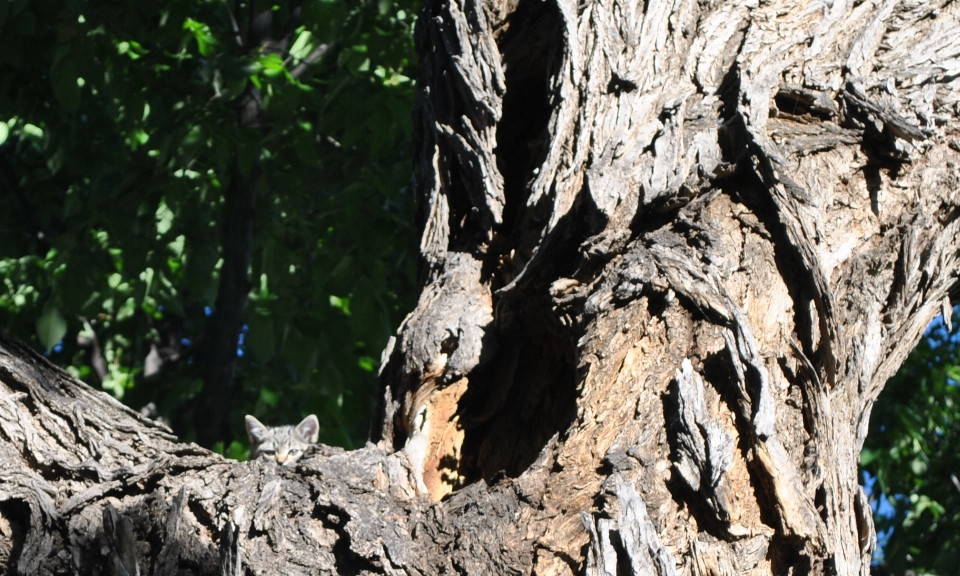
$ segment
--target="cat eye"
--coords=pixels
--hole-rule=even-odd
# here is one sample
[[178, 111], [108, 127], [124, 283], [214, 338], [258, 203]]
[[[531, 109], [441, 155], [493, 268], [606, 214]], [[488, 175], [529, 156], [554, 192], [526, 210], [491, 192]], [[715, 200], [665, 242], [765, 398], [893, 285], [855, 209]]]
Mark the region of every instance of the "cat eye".
[[289, 454], [296, 454], [300, 453], [300, 450], [295, 448], [288, 451]]
[[268, 455], [274, 455], [275, 451], [270, 449], [266, 449], [259, 451], [263, 454]]

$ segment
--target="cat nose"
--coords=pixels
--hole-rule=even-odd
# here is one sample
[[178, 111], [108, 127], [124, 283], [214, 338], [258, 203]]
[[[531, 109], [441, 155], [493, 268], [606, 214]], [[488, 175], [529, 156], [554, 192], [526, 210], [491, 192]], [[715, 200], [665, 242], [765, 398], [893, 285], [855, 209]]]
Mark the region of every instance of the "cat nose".
[[287, 455], [283, 454], [278, 454], [276, 457], [276, 461], [282, 464], [286, 461], [287, 457]]

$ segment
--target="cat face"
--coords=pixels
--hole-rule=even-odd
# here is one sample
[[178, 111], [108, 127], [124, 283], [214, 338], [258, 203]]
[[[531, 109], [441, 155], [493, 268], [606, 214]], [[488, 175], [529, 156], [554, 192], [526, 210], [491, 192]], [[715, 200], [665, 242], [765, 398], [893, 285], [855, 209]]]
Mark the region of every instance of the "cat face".
[[259, 458], [263, 460], [272, 461], [285, 466], [290, 466], [300, 459], [308, 447], [317, 442], [319, 430], [319, 423], [316, 415], [311, 415], [295, 426], [285, 426], [269, 427], [264, 425], [251, 415], [247, 415], [244, 420], [251, 446], [251, 459]]

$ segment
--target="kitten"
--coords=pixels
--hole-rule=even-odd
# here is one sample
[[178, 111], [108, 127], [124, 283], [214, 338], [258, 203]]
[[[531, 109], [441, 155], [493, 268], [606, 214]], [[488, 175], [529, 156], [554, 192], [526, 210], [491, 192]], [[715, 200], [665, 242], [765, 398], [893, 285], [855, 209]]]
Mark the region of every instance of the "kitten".
[[317, 417], [311, 414], [296, 426], [284, 426], [270, 427], [266, 426], [250, 415], [245, 416], [245, 424], [251, 446], [251, 459], [260, 458], [267, 461], [274, 461], [284, 466], [290, 466], [300, 459], [307, 448], [318, 441], [319, 425]]

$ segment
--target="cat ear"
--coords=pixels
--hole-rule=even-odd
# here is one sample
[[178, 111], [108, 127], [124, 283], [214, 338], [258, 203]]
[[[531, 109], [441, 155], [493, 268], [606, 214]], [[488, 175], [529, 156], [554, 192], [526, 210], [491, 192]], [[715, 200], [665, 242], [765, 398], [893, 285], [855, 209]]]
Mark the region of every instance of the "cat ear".
[[245, 415], [245, 425], [251, 444], [258, 444], [262, 443], [266, 436], [267, 431], [267, 427], [264, 425], [254, 417], [250, 415]]
[[296, 426], [297, 433], [306, 441], [312, 444], [317, 442], [319, 431], [319, 423], [317, 418], [315, 415], [311, 414]]

